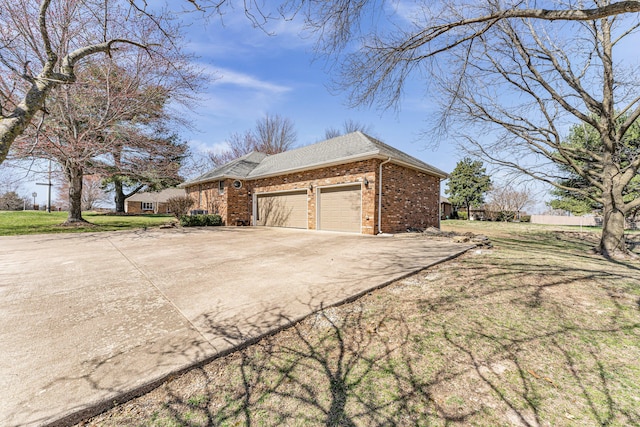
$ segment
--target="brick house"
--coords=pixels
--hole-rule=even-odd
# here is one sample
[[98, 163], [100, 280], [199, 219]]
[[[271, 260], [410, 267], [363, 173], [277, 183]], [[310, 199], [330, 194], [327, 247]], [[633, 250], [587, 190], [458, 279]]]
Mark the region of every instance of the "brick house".
[[170, 188], [155, 192], [139, 192], [125, 199], [125, 212], [133, 214], [160, 214], [171, 213], [165, 204], [167, 200], [172, 197], [185, 196], [185, 192], [184, 189], [178, 188]]
[[440, 199], [441, 211], [441, 218], [443, 219], [447, 219], [451, 218], [453, 212], [453, 208], [452, 204], [449, 200], [449, 199], [445, 197], [441, 197]]
[[194, 209], [220, 214], [225, 225], [276, 226], [320, 230], [343, 231], [370, 234], [403, 232], [410, 228], [439, 227], [440, 181], [448, 176], [444, 172], [360, 132], [355, 132], [275, 155], [253, 152], [180, 185], [195, 202]]

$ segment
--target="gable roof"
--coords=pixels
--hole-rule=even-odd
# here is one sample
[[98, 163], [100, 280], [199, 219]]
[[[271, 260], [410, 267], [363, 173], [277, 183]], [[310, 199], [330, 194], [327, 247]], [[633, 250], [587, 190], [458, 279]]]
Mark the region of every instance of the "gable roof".
[[184, 189], [180, 188], [169, 188], [156, 192], [140, 192], [133, 195], [125, 199], [125, 201], [130, 202], [160, 202], [164, 203], [168, 199], [172, 197], [185, 196], [186, 194]]
[[254, 169], [269, 155], [259, 152], [253, 151], [230, 162], [215, 168], [195, 179], [179, 186], [182, 187], [186, 184], [219, 180], [224, 178], [241, 179], [246, 179], [253, 169]]
[[262, 153], [253, 152], [209, 172], [181, 185], [183, 187], [188, 185], [227, 178], [238, 179], [255, 179], [279, 175], [362, 160], [377, 158], [391, 161], [442, 178], [447, 178], [446, 173], [401, 151], [363, 133], [358, 131], [317, 143], [269, 156]]

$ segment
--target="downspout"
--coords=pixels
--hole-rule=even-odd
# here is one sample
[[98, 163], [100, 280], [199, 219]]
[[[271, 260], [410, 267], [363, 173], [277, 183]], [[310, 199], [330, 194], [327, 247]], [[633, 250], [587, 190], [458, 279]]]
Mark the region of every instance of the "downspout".
[[381, 216], [382, 206], [382, 166], [387, 163], [391, 161], [393, 159], [390, 157], [385, 161], [380, 163], [379, 168], [379, 189], [378, 212], [378, 234], [382, 234], [381, 225], [381, 220], [382, 214]]
[[441, 229], [441, 217], [443, 212], [442, 209], [442, 197], [440, 191], [441, 193], [441, 185], [442, 179], [439, 179], [438, 198], [437, 216], [438, 218], [438, 229]]

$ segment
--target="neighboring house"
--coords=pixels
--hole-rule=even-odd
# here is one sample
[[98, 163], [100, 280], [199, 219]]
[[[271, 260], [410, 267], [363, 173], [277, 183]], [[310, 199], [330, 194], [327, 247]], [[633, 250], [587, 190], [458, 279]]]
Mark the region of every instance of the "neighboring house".
[[[473, 207], [469, 209], [470, 218], [468, 219], [473, 220], [479, 220], [484, 221], [488, 219], [488, 216], [485, 208], [484, 207], [480, 207], [476, 208]], [[461, 210], [466, 213], [466, 208], [465, 208]]]
[[225, 225], [256, 225], [353, 232], [370, 234], [403, 232], [410, 228], [439, 227], [440, 183], [448, 174], [360, 132], [355, 132], [311, 145], [274, 155], [252, 152], [181, 185], [195, 201], [194, 209], [220, 214]]
[[169, 198], [186, 195], [184, 189], [178, 188], [170, 188], [155, 192], [143, 192], [137, 193], [125, 199], [125, 212], [135, 214], [160, 214], [171, 213], [167, 207], [166, 202]]
[[445, 197], [440, 196], [440, 208], [441, 218], [444, 219], [450, 219], [452, 215], [453, 211], [453, 207], [450, 201]]

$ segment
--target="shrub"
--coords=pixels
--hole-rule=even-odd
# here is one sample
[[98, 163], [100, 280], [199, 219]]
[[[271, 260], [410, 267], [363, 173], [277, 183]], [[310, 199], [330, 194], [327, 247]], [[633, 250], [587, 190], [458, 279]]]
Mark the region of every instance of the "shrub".
[[497, 216], [496, 221], [510, 222], [515, 220], [516, 216], [516, 212], [506, 211], [500, 211]]
[[521, 215], [520, 217], [520, 221], [523, 222], [530, 222], [531, 220], [531, 216], [529, 215]]
[[468, 219], [467, 212], [465, 211], [457, 211], [457, 218], [461, 220], [466, 220]]
[[192, 226], [195, 224], [193, 224], [195, 217], [193, 216], [185, 215], [181, 215], [179, 218], [179, 222], [181, 226], [186, 227]]
[[166, 202], [167, 208], [176, 218], [180, 219], [187, 214], [190, 208], [194, 204], [194, 200], [190, 197], [185, 195], [186, 196], [177, 196], [169, 198]]
[[211, 226], [218, 226], [222, 225], [222, 218], [220, 215], [216, 214], [213, 214], [209, 215], [204, 215], [206, 224], [204, 225]]
[[23, 210], [25, 203], [24, 199], [22, 199], [15, 191], [10, 191], [0, 196], [0, 210], [15, 211], [19, 210]]
[[222, 217], [216, 213], [211, 215], [183, 215], [179, 217], [180, 225], [184, 227], [205, 226], [218, 226], [222, 225]]

